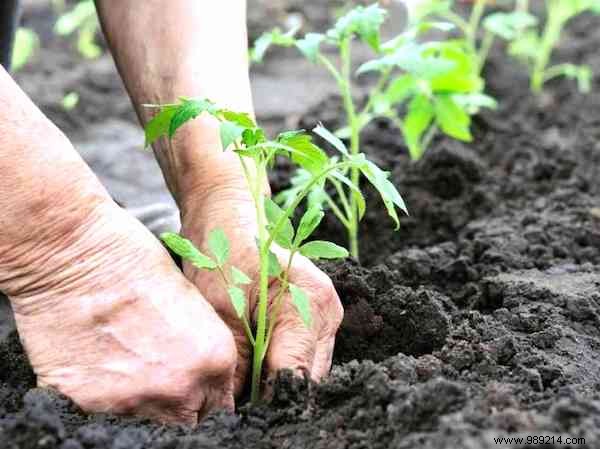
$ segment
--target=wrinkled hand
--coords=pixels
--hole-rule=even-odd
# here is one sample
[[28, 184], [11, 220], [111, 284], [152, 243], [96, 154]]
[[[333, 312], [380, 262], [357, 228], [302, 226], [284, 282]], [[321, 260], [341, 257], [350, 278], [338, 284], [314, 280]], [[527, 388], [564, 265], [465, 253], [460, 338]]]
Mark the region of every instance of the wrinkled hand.
[[[330, 279], [304, 256], [295, 255], [288, 280], [303, 289], [309, 297], [312, 305], [313, 324], [310, 329], [306, 328], [287, 294], [279, 312], [265, 363], [268, 377], [272, 378], [278, 370], [286, 368], [294, 370], [299, 374], [308, 373], [316, 382], [328, 373], [331, 366], [335, 337], [343, 316], [343, 308]], [[222, 227], [231, 242], [231, 264], [245, 272], [254, 282], [246, 287], [250, 316], [255, 318], [258, 295], [259, 263], [255, 240], [257, 229], [254, 207], [250, 196], [243, 186], [225, 188], [219, 187], [190, 196], [182, 217], [183, 235], [193, 241], [197, 247], [206, 250], [209, 231]], [[189, 264], [184, 264], [184, 273], [198, 288], [233, 332], [238, 351], [238, 360], [235, 378], [235, 392], [239, 393], [251, 368], [251, 346], [247, 339], [242, 323], [238, 319], [228, 296], [213, 273], [197, 269]], [[283, 267], [287, 265], [288, 251], [278, 247], [275, 251]], [[279, 281], [271, 284], [270, 294], [271, 300], [278, 293]]]
[[[223, 407], [233, 409], [233, 378], [236, 360], [235, 344], [230, 331], [193, 285], [184, 278], [160, 244], [143, 226], [113, 204], [106, 203], [88, 215], [82, 212], [82, 225], [61, 227], [32, 219], [43, 240], [27, 253], [31, 263], [22, 260], [21, 265], [32, 268], [19, 276], [19, 271], [5, 271], [7, 281], [4, 285], [12, 301], [19, 333], [41, 386], [53, 388], [68, 396], [86, 411], [141, 415], [167, 422], [195, 423], [211, 409]], [[72, 210], [83, 211], [88, 206], [72, 204]], [[68, 215], [57, 212], [63, 218]], [[0, 266], [0, 282], [3, 276]]]

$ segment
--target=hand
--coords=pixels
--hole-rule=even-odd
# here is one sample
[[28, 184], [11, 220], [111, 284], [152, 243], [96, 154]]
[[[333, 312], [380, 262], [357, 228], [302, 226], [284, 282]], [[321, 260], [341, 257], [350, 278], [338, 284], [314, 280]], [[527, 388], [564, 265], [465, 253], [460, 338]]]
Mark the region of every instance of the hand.
[[[231, 332], [193, 285], [184, 278], [160, 244], [142, 225], [108, 200], [86, 212], [87, 205], [62, 202], [81, 214], [79, 225], [61, 227], [31, 217], [30, 221], [46, 238], [27, 252], [28, 261], [20, 261], [30, 269], [24, 274], [0, 266], [0, 286], [10, 294], [19, 333], [41, 386], [53, 388], [68, 396], [86, 411], [141, 415], [167, 422], [185, 422], [194, 424], [212, 408], [233, 408], [233, 377], [236, 360], [236, 351]], [[56, 211], [57, 216], [67, 217], [69, 213]]]
[[[269, 377], [273, 377], [278, 370], [285, 368], [296, 370], [298, 374], [307, 372], [316, 381], [327, 375], [331, 367], [335, 336], [343, 316], [343, 309], [330, 279], [306, 258], [296, 255], [290, 271], [289, 280], [304, 290], [308, 295], [312, 304], [313, 325], [311, 329], [306, 328], [289, 297], [285, 297], [275, 325], [270, 347], [266, 356], [266, 366]], [[255, 240], [257, 229], [254, 206], [245, 184], [241, 182], [230, 182], [225, 185], [221, 182], [208, 189], [187, 196], [182, 216], [183, 234], [200, 248], [205, 250], [209, 232], [216, 228], [223, 228], [231, 243], [231, 264], [245, 272], [255, 282], [246, 287], [246, 291], [249, 302], [250, 317], [254, 317], [257, 303], [259, 264]], [[189, 264], [184, 263], [184, 273], [199, 289], [230, 328], [237, 344], [238, 358], [235, 380], [235, 392], [239, 393], [244, 384], [250, 368], [251, 349], [242, 324], [235, 313], [229, 298], [214, 273], [196, 269]], [[278, 248], [276, 252], [282, 266], [287, 265], [288, 251]], [[277, 294], [278, 282], [271, 285], [271, 298]], [[222, 164], [221, 171], [235, 172], [235, 168], [228, 170]]]

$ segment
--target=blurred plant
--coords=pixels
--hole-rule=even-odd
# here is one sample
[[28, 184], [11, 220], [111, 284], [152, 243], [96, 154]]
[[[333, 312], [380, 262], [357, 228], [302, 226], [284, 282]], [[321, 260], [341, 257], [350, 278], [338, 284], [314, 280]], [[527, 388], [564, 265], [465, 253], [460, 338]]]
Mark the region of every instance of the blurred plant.
[[[545, 4], [546, 8], [546, 20], [544, 26], [540, 27], [538, 21], [527, 12], [528, 2], [522, 2], [511, 15], [519, 14], [524, 17], [529, 17], [529, 22], [513, 32], [504, 23], [502, 16], [487, 25], [497, 25], [498, 30], [504, 34], [503, 38], [509, 42], [508, 50], [511, 55], [524, 62], [528, 66], [530, 73], [530, 84], [533, 92], [540, 93], [545, 83], [550, 80], [562, 76], [576, 80], [579, 90], [584, 93], [591, 90], [592, 71], [588, 66], [569, 63], [563, 63], [549, 66], [552, 54], [560, 40], [564, 28], [570, 20], [586, 11], [600, 13], [600, 0], [547, 0]], [[512, 17], [509, 13], [506, 17]], [[487, 20], [493, 20], [492, 16]]]
[[78, 3], [69, 10], [61, 14], [56, 23], [54, 29], [55, 33], [61, 36], [70, 36], [77, 33], [77, 48], [80, 54], [86, 58], [93, 59], [99, 57], [102, 53], [101, 47], [96, 44], [96, 34], [100, 27], [95, 6], [93, 0], [83, 0]]
[[72, 110], [78, 105], [79, 101], [80, 98], [78, 93], [73, 91], [68, 93], [62, 98], [61, 104], [64, 110], [68, 111]]
[[32, 29], [20, 27], [17, 30], [15, 37], [14, 45], [11, 64], [12, 70], [17, 71], [21, 69], [29, 62], [40, 45], [40, 41], [38, 35]]
[[[342, 142], [320, 125], [313, 131], [326, 139], [341, 153], [341, 159], [328, 158], [325, 152], [312, 142], [311, 136], [302, 131], [283, 132], [275, 140], [267, 140], [263, 129], [257, 126], [249, 115], [219, 108], [211, 101], [182, 98], [179, 103], [167, 105], [147, 105], [159, 110], [146, 127], [146, 145], [150, 145], [159, 138], [165, 136], [171, 139], [180, 127], [202, 114], [208, 114], [218, 120], [223, 150], [231, 149], [237, 154], [253, 198], [258, 226], [257, 242], [260, 270], [256, 333], [251, 330], [248, 302], [244, 286], [254, 282], [247, 275], [229, 263], [231, 246], [223, 230], [218, 228], [211, 230], [208, 241], [209, 255], [203, 254], [188, 240], [177, 234], [163, 234], [161, 238], [169, 248], [198, 268], [215, 272], [229, 296], [233, 307], [244, 326], [248, 340], [254, 348], [251, 398], [254, 402], [259, 399], [262, 366], [285, 294], [289, 291], [293, 303], [306, 326], [311, 327], [312, 319], [309, 298], [299, 287], [289, 282], [289, 272], [295, 255], [300, 254], [312, 259], [331, 259], [347, 257], [348, 251], [328, 241], [307, 241], [325, 216], [320, 207], [311, 204], [295, 228], [291, 220], [297, 208], [317, 185], [322, 190], [326, 183], [353, 185], [345, 176], [346, 170], [354, 168], [361, 171], [371, 181], [386, 203], [391, 205], [387, 212], [397, 221], [395, 206], [400, 196], [383, 172], [361, 153], [349, 154]], [[287, 157], [302, 167], [308, 175], [302, 189], [288, 206], [281, 208], [263, 193], [268, 171], [277, 156]], [[269, 278], [279, 280], [279, 287], [269, 310]], [[275, 245], [288, 250], [287, 260], [281, 265], [273, 250]], [[359, 190], [353, 187], [360, 199], [364, 214], [364, 200]], [[252, 163], [256, 170], [250, 169]]]
[[[365, 126], [377, 117], [387, 117], [402, 131], [411, 156], [415, 160], [421, 157], [432, 137], [439, 131], [459, 140], [468, 141], [472, 139], [470, 129], [471, 115], [481, 107], [495, 107], [495, 101], [483, 93], [484, 82], [480, 77], [477, 60], [464, 42], [456, 40], [435, 41], [422, 43], [418, 39], [431, 28], [446, 31], [454, 29], [454, 25], [448, 22], [428, 21], [423, 17], [433, 14], [438, 2], [431, 2], [428, 12], [422, 10], [411, 21], [406, 30], [387, 42], [382, 42], [381, 29], [387, 12], [377, 4], [356, 7], [338, 20], [332, 29], [323, 34], [309, 33], [301, 38], [295, 37], [295, 30], [284, 33], [277, 29], [265, 34], [258, 39], [251, 53], [253, 61], [260, 62], [271, 45], [297, 48], [308, 60], [325, 68], [335, 80], [341, 94], [346, 115], [346, 125], [335, 134], [339, 137], [350, 139], [350, 155], [358, 154], [361, 146], [360, 135]], [[357, 39], [369, 46], [376, 57], [358, 68], [357, 76], [367, 73], [375, 74], [377, 79], [364, 106], [359, 107], [353, 96], [353, 75], [352, 43]], [[358, 257], [358, 203], [354, 196], [345, 195], [337, 189], [337, 196], [342, 205], [348, 198], [348, 207], [334, 209], [332, 200], [324, 194], [315, 194], [314, 197], [330, 205], [347, 230], [352, 255]], [[304, 174], [293, 177], [291, 190], [278, 196], [279, 200], [288, 201], [299, 188], [295, 183], [303, 179]], [[361, 173], [355, 167], [350, 176], [353, 188], [359, 188]], [[339, 56], [339, 64], [321, 50], [325, 45], [333, 48]]]

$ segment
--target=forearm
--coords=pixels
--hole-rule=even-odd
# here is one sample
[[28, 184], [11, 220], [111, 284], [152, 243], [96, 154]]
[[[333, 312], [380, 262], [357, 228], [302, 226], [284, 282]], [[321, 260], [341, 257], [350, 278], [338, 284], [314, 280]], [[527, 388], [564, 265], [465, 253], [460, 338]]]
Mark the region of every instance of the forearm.
[[[155, 111], [142, 106], [147, 103], [160, 104], [174, 102], [180, 96], [209, 98], [220, 106], [253, 113], [248, 70], [246, 24], [246, 1], [232, 0], [224, 2], [208, 2], [193, 0], [146, 0], [142, 6], [132, 7], [133, 1], [109, 0], [96, 0], [105, 33], [120, 72], [142, 124], [146, 123]], [[211, 188], [215, 183], [238, 182], [243, 178], [238, 162], [232, 153], [221, 153], [217, 124], [209, 118], [204, 117], [183, 128], [177, 135], [172, 149], [162, 140], [154, 149], [170, 189], [181, 206], [185, 192]]]
[[[97, 205], [110, 200], [106, 192], [64, 135], [53, 125], [20, 89], [4, 69], [0, 67], [0, 289], [10, 294], [12, 287], [19, 284], [20, 280], [33, 267], [48, 264], [48, 270], [52, 269], [52, 263], [48, 263], [58, 242], [58, 237], [74, 233], [84, 217], [93, 215]], [[31, 255], [45, 253], [44, 260], [34, 260]]]

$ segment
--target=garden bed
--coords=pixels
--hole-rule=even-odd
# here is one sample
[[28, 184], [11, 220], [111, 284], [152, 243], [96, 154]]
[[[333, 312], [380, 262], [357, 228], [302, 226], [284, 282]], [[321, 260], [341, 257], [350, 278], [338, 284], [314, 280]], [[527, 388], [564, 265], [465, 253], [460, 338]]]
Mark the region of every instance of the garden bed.
[[[335, 364], [331, 376], [318, 386], [282, 373], [275, 385], [273, 402], [259, 406], [241, 405], [236, 414], [214, 413], [196, 429], [160, 426], [146, 421], [104, 415], [86, 416], [67, 400], [35, 387], [35, 379], [14, 332], [0, 342], [0, 448], [124, 448], [479, 448], [524, 447], [494, 443], [493, 438], [511, 434], [555, 436], [555, 443], [544, 447], [600, 447], [600, 172], [600, 86], [595, 82], [592, 94], [580, 95], [569, 82], [551, 82], [542, 98], [530, 95], [524, 71], [499, 53], [493, 55], [486, 70], [490, 93], [501, 100], [499, 111], [482, 113], [475, 119], [473, 144], [466, 144], [438, 137], [420, 162], [411, 163], [399, 134], [384, 121], [375, 122], [365, 131], [364, 152], [391, 173], [411, 212], [394, 234], [383, 206], [370, 207], [363, 223], [361, 248], [363, 266], [350, 261], [325, 265], [347, 309], [335, 352]], [[596, 73], [600, 73], [598, 18], [581, 17], [571, 27], [558, 56], [590, 64]], [[341, 103], [333, 95], [304, 113], [299, 124], [308, 129], [319, 121], [333, 128], [341, 120]], [[343, 230], [332, 219], [319, 231], [321, 236], [342, 243]], [[288, 167], [282, 166], [273, 183], [275, 190], [284, 186]], [[558, 436], [585, 439], [568, 446], [556, 443]], [[0, 336], [7, 315], [0, 306]]]

